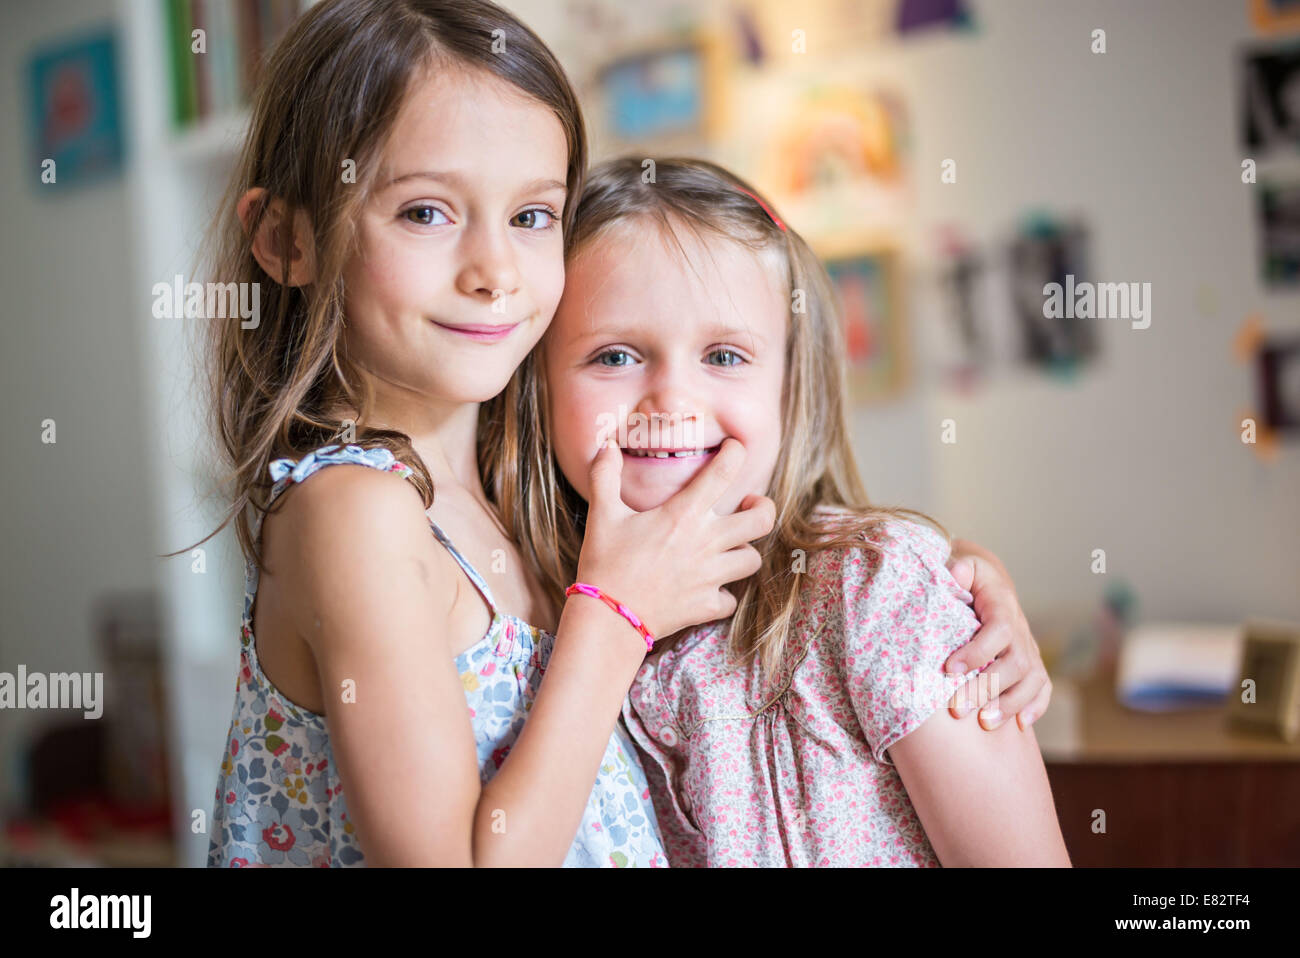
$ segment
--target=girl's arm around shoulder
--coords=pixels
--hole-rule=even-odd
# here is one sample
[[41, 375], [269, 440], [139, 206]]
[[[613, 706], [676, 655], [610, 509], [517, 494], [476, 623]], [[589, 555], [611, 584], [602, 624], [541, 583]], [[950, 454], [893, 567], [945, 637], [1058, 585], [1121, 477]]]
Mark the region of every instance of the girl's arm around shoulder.
[[480, 782], [474, 739], [446, 628], [456, 588], [455, 574], [441, 558], [418, 495], [408, 481], [370, 469], [336, 466], [295, 489], [278, 516], [277, 541], [283, 545], [275, 568], [294, 628], [313, 651], [325, 701], [331, 743], [367, 865], [470, 865]]

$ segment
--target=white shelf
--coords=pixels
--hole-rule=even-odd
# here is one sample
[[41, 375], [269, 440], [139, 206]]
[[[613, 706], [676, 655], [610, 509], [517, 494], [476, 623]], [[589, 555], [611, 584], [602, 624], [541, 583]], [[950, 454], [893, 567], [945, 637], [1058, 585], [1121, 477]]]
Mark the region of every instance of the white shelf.
[[188, 162], [215, 159], [233, 158], [241, 147], [249, 122], [249, 111], [245, 108], [237, 112], [209, 117], [174, 135], [170, 143], [170, 150], [178, 162]]

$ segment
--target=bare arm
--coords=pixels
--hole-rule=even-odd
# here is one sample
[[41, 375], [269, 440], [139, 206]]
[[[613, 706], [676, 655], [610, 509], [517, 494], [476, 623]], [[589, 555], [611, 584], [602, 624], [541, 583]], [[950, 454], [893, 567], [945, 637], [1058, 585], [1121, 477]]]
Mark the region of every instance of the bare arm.
[[1071, 866], [1058, 822], [1049, 783], [1033, 731], [1008, 723], [991, 732], [969, 722], [952, 722], [942, 708], [915, 730], [888, 749], [934, 850], [944, 866], [1019, 867]]

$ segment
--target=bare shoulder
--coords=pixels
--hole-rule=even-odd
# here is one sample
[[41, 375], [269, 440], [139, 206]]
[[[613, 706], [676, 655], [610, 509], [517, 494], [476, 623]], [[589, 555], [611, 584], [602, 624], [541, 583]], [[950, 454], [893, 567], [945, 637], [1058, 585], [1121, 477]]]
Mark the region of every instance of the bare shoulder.
[[418, 602], [424, 609], [449, 610], [457, 587], [430, 529], [418, 491], [401, 476], [354, 464], [337, 464], [323, 470], [283, 493], [284, 505], [265, 519], [264, 536], [268, 562], [274, 561], [283, 591], [305, 638], [321, 630], [301, 628], [304, 621], [317, 622], [323, 613], [334, 612], [352, 621], [367, 615], [398, 615], [394, 603]]

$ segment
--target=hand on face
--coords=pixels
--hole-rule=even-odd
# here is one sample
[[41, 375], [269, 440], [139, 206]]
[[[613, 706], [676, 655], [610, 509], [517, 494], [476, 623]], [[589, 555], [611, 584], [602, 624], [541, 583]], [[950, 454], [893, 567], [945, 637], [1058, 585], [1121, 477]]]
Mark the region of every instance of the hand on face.
[[721, 237], [703, 240], [688, 230], [676, 231], [681, 248], [656, 225], [634, 218], [602, 233], [569, 264], [563, 298], [542, 348], [550, 407], [551, 438], [559, 466], [575, 489], [590, 502], [589, 471], [604, 439], [614, 438], [622, 449], [622, 500], [632, 509], [643, 512], [659, 506], [689, 483], [729, 436], [741, 441], [747, 453], [744, 469], [713, 507], [717, 514], [733, 513], [747, 494], [766, 494], [779, 455], [787, 302], [769, 260]]

